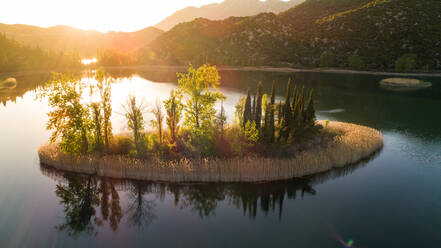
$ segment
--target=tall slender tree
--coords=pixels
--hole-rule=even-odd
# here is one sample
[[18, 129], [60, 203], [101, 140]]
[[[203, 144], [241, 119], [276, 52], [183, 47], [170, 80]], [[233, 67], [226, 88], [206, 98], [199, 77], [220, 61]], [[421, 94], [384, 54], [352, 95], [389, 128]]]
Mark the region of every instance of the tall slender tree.
[[245, 127], [247, 122], [251, 121], [252, 119], [252, 109], [251, 102], [250, 89], [248, 89], [247, 97], [246, 98], [244, 110], [243, 117], [243, 124], [242, 122], [243, 127]]
[[257, 88], [255, 99], [256, 99], [255, 108], [255, 117], [256, 127], [259, 131], [259, 133], [261, 128], [262, 110], [262, 98], [263, 92], [262, 87], [263, 87], [261, 82], [259, 82]]
[[99, 69], [95, 78], [98, 82], [97, 85], [101, 99], [102, 119], [103, 132], [104, 136], [104, 142], [107, 152], [110, 148], [110, 141], [112, 137], [112, 127], [110, 117], [111, 119], [112, 112], [111, 99], [111, 95], [113, 79], [105, 74], [103, 70]]
[[314, 102], [314, 98], [313, 100], [314, 95], [314, 91], [312, 88], [309, 95], [307, 107], [305, 113], [305, 127], [309, 129], [310, 128], [314, 127], [316, 119], [315, 113]]
[[159, 143], [162, 144], [163, 142], [163, 123], [164, 115], [161, 103], [158, 99], [155, 103], [155, 105], [151, 111], [153, 114], [155, 118], [156, 119], [151, 120], [151, 126], [155, 128], [157, 128], [158, 132], [159, 139]]
[[291, 79], [289, 79], [288, 82], [286, 92], [285, 102], [283, 106], [283, 116], [281, 130], [281, 138], [285, 139], [285, 141], [288, 137], [290, 130], [290, 126], [292, 119], [292, 114], [290, 101], [291, 99]]
[[266, 108], [265, 115], [265, 124], [264, 126], [265, 132], [264, 134], [266, 143], [273, 143], [275, 140], [275, 125], [274, 121], [275, 111], [274, 106], [275, 108], [275, 85], [274, 81], [272, 85], [271, 98], [270, 103], [268, 103]]
[[178, 92], [174, 90], [173, 89], [170, 93], [170, 97], [166, 100], [164, 102], [165, 107], [167, 116], [166, 121], [170, 134], [170, 139], [173, 144], [176, 140], [177, 134], [179, 130], [179, 123], [181, 119], [182, 113], [184, 106], [182, 103], [182, 95]]
[[135, 96], [129, 96], [128, 100], [126, 105], [122, 105], [125, 111], [125, 117], [128, 123], [128, 127], [132, 132], [134, 139], [135, 147], [138, 155], [142, 155], [144, 151], [142, 133], [144, 129], [145, 122], [143, 116], [144, 107], [142, 104], [138, 104]]

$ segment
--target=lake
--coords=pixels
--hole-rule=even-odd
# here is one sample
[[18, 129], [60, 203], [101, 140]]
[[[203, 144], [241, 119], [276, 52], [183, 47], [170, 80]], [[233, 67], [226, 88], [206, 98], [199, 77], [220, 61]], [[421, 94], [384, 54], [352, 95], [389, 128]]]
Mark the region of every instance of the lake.
[[[287, 73], [223, 71], [221, 91], [228, 97], [224, 104], [231, 122], [236, 102], [245, 95], [248, 87], [255, 91], [257, 82], [263, 81], [265, 93], [269, 93], [274, 80], [280, 100], [284, 95], [288, 78], [307, 89], [315, 88], [317, 119], [345, 121], [377, 128], [384, 133], [384, 149], [370, 159], [361, 163], [307, 178], [278, 182], [254, 184], [173, 184], [133, 181], [124, 181], [73, 174], [55, 170], [38, 164], [37, 147], [48, 140], [50, 132], [45, 129], [48, 109], [46, 100], [36, 100], [36, 96], [48, 77], [46, 73], [15, 73], [1, 76], [17, 78], [18, 87], [0, 93], [0, 247], [83, 247], [87, 246], [108, 247], [365, 247], [441, 247], [441, 77], [417, 77], [433, 84], [432, 88], [413, 92], [391, 92], [380, 88], [378, 82], [386, 76], [307, 72]], [[157, 71], [120, 69], [109, 71], [116, 79], [112, 89], [114, 132], [123, 132], [128, 128], [123, 118], [121, 105], [129, 94], [136, 95], [148, 107], [158, 100], [165, 99], [176, 82], [175, 71]], [[94, 74], [89, 72], [84, 74], [84, 81]], [[146, 120], [152, 116], [146, 112]]]

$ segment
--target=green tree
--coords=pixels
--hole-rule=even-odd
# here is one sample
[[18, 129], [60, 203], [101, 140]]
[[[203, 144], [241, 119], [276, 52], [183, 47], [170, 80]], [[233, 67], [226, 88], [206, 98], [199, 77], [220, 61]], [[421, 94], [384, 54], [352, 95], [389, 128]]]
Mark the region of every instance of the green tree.
[[417, 68], [418, 62], [418, 58], [416, 54], [405, 54], [396, 60], [395, 65], [395, 70], [398, 72], [411, 72], [416, 70]]
[[217, 116], [216, 117], [216, 123], [217, 129], [219, 132], [221, 136], [223, 136], [225, 132], [225, 128], [227, 120], [227, 118], [225, 110], [222, 101], [220, 110]]
[[267, 105], [265, 113], [265, 126], [264, 124], [265, 130], [265, 135], [264, 133], [266, 143], [273, 143], [275, 140], [275, 119], [274, 121], [275, 113], [275, 84], [273, 81], [271, 95], [271, 99], [269, 103]]
[[235, 110], [234, 117], [235, 123], [239, 126], [244, 127], [243, 122], [246, 99], [245, 97], [242, 97], [237, 103], [235, 106]]
[[168, 99], [164, 101], [164, 103], [166, 110], [167, 116], [166, 121], [170, 134], [171, 142], [173, 143], [175, 142], [177, 137], [177, 133], [179, 132], [179, 124], [181, 119], [182, 113], [184, 106], [182, 103], [182, 96], [178, 91], [174, 90], [172, 90]]
[[291, 144], [295, 142], [297, 138], [301, 136], [303, 134], [304, 128], [304, 120], [302, 110], [301, 103], [302, 102], [298, 101], [293, 110], [293, 117], [292, 124], [289, 135], [287, 139], [287, 143]]
[[135, 96], [129, 96], [128, 100], [126, 105], [122, 105], [125, 111], [125, 117], [127, 121], [129, 130], [131, 130], [133, 135], [136, 150], [138, 155], [142, 155], [144, 152], [144, 144], [143, 140], [142, 133], [144, 129], [145, 122], [143, 116], [144, 107], [143, 104], [138, 104]]
[[95, 77], [97, 84], [98, 91], [101, 99], [102, 119], [104, 139], [104, 143], [107, 151], [109, 150], [110, 142], [112, 138], [112, 125], [110, 119], [112, 114], [111, 95], [113, 79], [109, 76], [105, 74], [105, 72], [101, 69], [99, 69]]
[[360, 55], [356, 54], [354, 54], [348, 58], [348, 63], [350, 68], [356, 70], [362, 70], [366, 67], [365, 66], [363, 59]]
[[243, 116], [243, 127], [245, 127], [246, 123], [250, 121], [252, 121], [252, 109], [251, 102], [250, 89], [248, 89], [247, 97], [246, 97], [244, 109]]
[[93, 150], [100, 151], [102, 151], [103, 145], [104, 144], [102, 132], [102, 122], [103, 122], [102, 118], [100, 105], [95, 102], [90, 105], [91, 111], [92, 109], [93, 123], [94, 136], [93, 139]]
[[178, 73], [178, 84], [179, 90], [183, 92], [187, 97], [185, 104], [186, 115], [185, 118], [185, 124], [193, 130], [197, 130], [203, 132], [211, 127], [216, 113], [214, 106], [217, 101], [225, 99], [225, 96], [221, 93], [217, 91], [217, 88], [220, 84], [220, 76], [215, 66], [204, 65], [195, 70], [191, 65], [188, 69], [187, 73]]
[[290, 105], [291, 99], [291, 80], [289, 80], [287, 86], [285, 99], [285, 103], [283, 105], [283, 116], [282, 123], [281, 127], [280, 138], [287, 139], [290, 131], [290, 126], [292, 121], [292, 117], [291, 104]]
[[161, 145], [163, 142], [163, 123], [164, 115], [161, 103], [159, 100], [157, 100], [151, 112], [153, 113], [155, 119], [151, 120], [151, 126], [157, 129], [158, 130], [159, 142]]
[[257, 130], [260, 131], [261, 129], [262, 110], [262, 98], [263, 94], [262, 89], [262, 84], [263, 83], [259, 82], [257, 88], [255, 99], [256, 101], [255, 105], [254, 122], [255, 120]]
[[55, 142], [59, 138], [61, 138], [60, 145], [62, 151], [73, 154], [86, 153], [89, 151], [89, 141], [91, 130], [91, 125], [92, 121], [90, 118], [88, 108], [83, 105], [81, 101], [83, 91], [85, 87], [77, 75], [71, 74], [66, 74], [54, 73], [47, 86], [42, 91], [40, 97], [46, 96], [52, 111], [48, 113], [49, 119], [47, 126], [47, 130], [53, 130], [50, 140], [51, 142]]
[[308, 100], [308, 104], [305, 113], [305, 127], [309, 129], [315, 126], [316, 116], [315, 117], [314, 99], [313, 100], [314, 93], [313, 88], [310, 92]]
[[256, 127], [256, 123], [251, 121], [248, 121], [245, 126], [244, 130], [244, 134], [248, 141], [252, 143], [256, 143], [257, 142], [259, 138], [258, 131]]
[[326, 50], [328, 51], [323, 52], [320, 57], [320, 67], [331, 67], [335, 66], [336, 61], [335, 56], [335, 55], [332, 51]]

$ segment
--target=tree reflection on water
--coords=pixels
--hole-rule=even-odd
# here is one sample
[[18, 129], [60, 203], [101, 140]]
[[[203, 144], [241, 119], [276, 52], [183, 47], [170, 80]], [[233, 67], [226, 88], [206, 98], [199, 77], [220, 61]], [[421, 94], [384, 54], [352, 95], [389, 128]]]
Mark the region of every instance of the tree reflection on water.
[[[344, 176], [365, 165], [366, 163], [359, 164], [345, 167], [309, 177], [284, 181], [267, 183], [199, 183], [173, 184], [128, 180], [119, 180], [62, 172], [43, 165], [40, 166], [42, 173], [58, 182], [55, 193], [64, 209], [65, 222], [55, 227], [58, 231], [67, 231], [69, 236], [76, 237], [80, 234], [98, 235], [97, 229], [107, 222], [113, 232], [117, 232], [121, 221], [125, 220], [130, 227], [134, 227], [141, 231], [145, 229], [160, 217], [155, 213], [157, 202], [164, 202], [165, 196], [170, 196], [173, 200], [175, 207], [179, 209], [188, 209], [202, 218], [207, 218], [216, 214], [216, 210], [222, 201], [243, 211], [244, 216], [248, 216], [251, 220], [255, 219], [259, 211], [266, 215], [270, 212], [277, 213], [279, 218], [282, 219], [283, 207], [286, 200], [294, 200], [298, 197], [302, 198], [306, 195], [317, 195], [314, 185], [321, 184], [330, 179]], [[121, 206], [121, 201], [126, 202], [127, 209], [123, 210]], [[125, 193], [126, 197], [120, 198], [120, 193]]]

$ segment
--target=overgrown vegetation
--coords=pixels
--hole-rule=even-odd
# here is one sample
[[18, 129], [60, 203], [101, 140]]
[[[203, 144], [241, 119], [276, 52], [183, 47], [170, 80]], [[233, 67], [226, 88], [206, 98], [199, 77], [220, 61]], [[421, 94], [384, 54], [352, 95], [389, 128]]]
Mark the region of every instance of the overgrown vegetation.
[[[128, 155], [133, 157], [156, 158], [163, 160], [173, 160], [185, 158], [224, 158], [258, 156], [291, 156], [320, 131], [315, 122], [314, 98], [313, 90], [307, 95], [304, 89], [299, 91], [288, 82], [286, 100], [275, 104], [275, 87], [274, 83], [269, 98], [263, 91], [262, 83], [258, 84], [254, 94], [249, 90], [247, 97], [239, 102], [236, 110], [237, 120], [233, 123], [228, 123], [223, 105], [224, 95], [217, 90], [220, 83], [220, 76], [215, 66], [205, 65], [198, 68], [189, 67], [187, 73], [178, 73], [178, 86], [170, 92], [169, 98], [162, 102], [157, 101], [151, 110], [154, 116], [150, 123], [151, 131], [147, 131], [144, 114], [147, 107], [134, 96], [129, 96], [127, 102], [123, 105], [130, 135], [120, 135], [113, 137], [110, 119], [112, 113], [111, 102], [111, 79], [100, 70], [97, 73], [94, 82], [88, 85], [74, 74], [54, 74], [49, 86], [42, 91], [41, 96], [47, 96], [52, 110], [49, 114], [48, 129], [52, 130], [51, 142], [59, 141], [61, 150], [65, 153], [81, 155], [94, 153]], [[85, 91], [90, 93], [89, 100], [84, 100]], [[220, 105], [220, 110], [216, 111], [215, 107]]]

